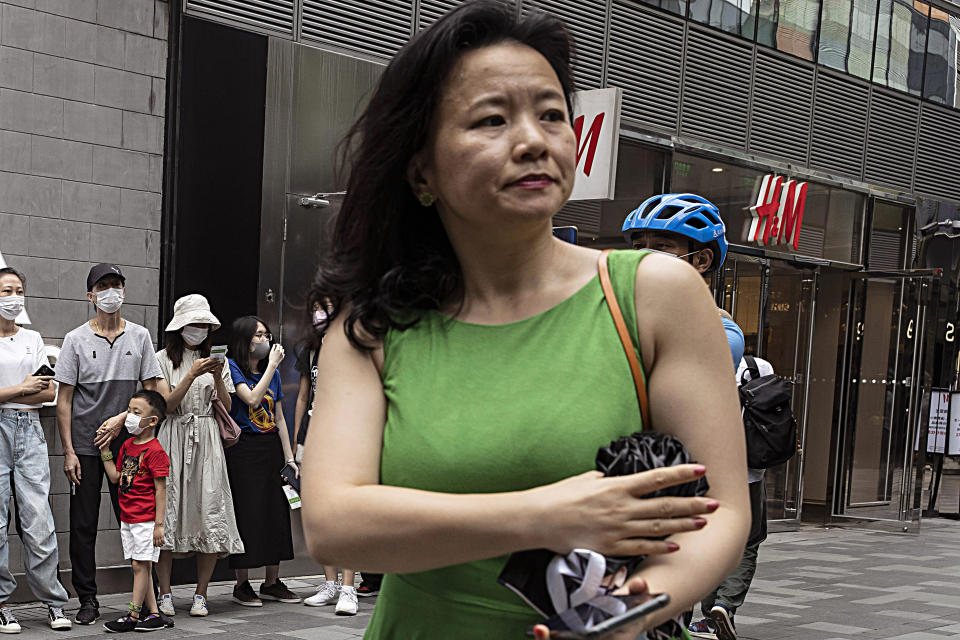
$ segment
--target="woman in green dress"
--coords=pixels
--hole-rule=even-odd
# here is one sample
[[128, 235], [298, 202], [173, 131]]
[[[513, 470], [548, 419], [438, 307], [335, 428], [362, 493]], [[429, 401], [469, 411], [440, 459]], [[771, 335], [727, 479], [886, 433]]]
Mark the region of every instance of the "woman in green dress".
[[[560, 242], [551, 235], [551, 220], [571, 194], [578, 150], [573, 128], [569, 35], [559, 20], [537, 13], [520, 18], [495, 1], [464, 3], [415, 38], [392, 61], [347, 140], [349, 178], [329, 257], [319, 273], [314, 295], [333, 301], [332, 323], [319, 358], [315, 402], [304, 457], [304, 526], [311, 554], [321, 563], [386, 573], [366, 639], [518, 639], [540, 618], [521, 598], [496, 581], [509, 553], [539, 547], [562, 553], [582, 547], [608, 555], [650, 555], [624, 589], [670, 593], [671, 605], [621, 633], [631, 639], [691, 607], [737, 564], [749, 527], [744, 441], [727, 345], [710, 294], [698, 274], [682, 260], [641, 252], [614, 252], [609, 259], [612, 281], [646, 373], [654, 428], [678, 436], [702, 465], [684, 465], [612, 479], [593, 471], [597, 448], [640, 428], [640, 414], [629, 368], [597, 279], [597, 251]], [[656, 488], [690, 481], [707, 471], [711, 490], [705, 498], [640, 498]]]

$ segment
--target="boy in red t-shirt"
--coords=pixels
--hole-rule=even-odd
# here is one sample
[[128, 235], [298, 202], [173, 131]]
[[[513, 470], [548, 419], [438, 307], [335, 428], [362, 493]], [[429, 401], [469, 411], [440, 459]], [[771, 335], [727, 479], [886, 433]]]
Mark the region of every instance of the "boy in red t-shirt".
[[[104, 627], [108, 632], [149, 631], [164, 628], [164, 623], [159, 614], [152, 583], [152, 565], [157, 561], [161, 547], [164, 543], [164, 522], [166, 502], [166, 479], [169, 468], [169, 458], [154, 435], [155, 430], [165, 417], [167, 407], [164, 397], [156, 391], [142, 390], [134, 394], [129, 402], [125, 427], [135, 437], [124, 440], [115, 463], [108, 444], [101, 447], [101, 455], [106, 473], [112, 483], [119, 483], [119, 500], [121, 515], [121, 535], [124, 557], [131, 560], [134, 579], [132, 599], [129, 605], [129, 614], [116, 620], [105, 623]], [[145, 604], [148, 615], [141, 619], [141, 613]]]

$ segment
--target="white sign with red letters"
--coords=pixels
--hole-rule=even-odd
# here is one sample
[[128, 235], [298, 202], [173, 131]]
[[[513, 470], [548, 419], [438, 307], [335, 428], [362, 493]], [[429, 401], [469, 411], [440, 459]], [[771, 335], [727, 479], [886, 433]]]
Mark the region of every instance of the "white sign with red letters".
[[758, 193], [756, 204], [748, 208], [751, 215], [743, 240], [763, 246], [772, 245], [791, 245], [796, 252], [798, 247], [807, 190], [807, 183], [797, 181], [772, 174], [763, 176]]
[[596, 89], [574, 93], [574, 107], [573, 124], [576, 137], [576, 166], [574, 188], [569, 200], [614, 199], [620, 122], [621, 89], [617, 88]]

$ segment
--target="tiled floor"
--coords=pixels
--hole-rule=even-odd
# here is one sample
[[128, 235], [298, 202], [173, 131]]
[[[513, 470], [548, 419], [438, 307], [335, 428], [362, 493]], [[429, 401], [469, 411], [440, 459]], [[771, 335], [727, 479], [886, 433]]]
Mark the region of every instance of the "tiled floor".
[[[839, 640], [843, 639], [936, 640], [960, 637], [960, 522], [932, 519], [924, 521], [920, 534], [895, 534], [856, 529], [808, 528], [771, 535], [761, 548], [758, 574], [748, 598], [736, 619], [741, 640]], [[230, 602], [232, 583], [211, 586], [208, 618], [190, 618], [187, 614], [193, 591], [189, 587], [176, 588], [174, 595], [178, 611], [175, 628], [164, 631], [157, 637], [172, 638], [230, 633], [230, 640], [257, 638], [263, 640], [347, 640], [360, 637], [372, 611], [374, 598], [360, 598], [360, 614], [354, 617], [336, 617], [332, 607], [315, 608], [267, 602], [263, 608], [244, 608]], [[100, 624], [75, 628], [72, 632], [56, 634], [45, 625], [45, 610], [33, 604], [14, 607], [25, 629], [22, 638], [99, 636], [104, 633]], [[104, 619], [120, 615], [129, 597], [125, 594], [102, 597]], [[320, 577], [303, 577], [284, 581], [292, 589], [304, 597], [313, 593]]]
[[924, 520], [920, 534], [899, 534], [852, 529], [814, 528], [771, 534], [760, 550], [758, 573], [746, 602], [736, 617], [740, 640], [837, 640], [844, 638], [906, 640], [936, 640], [960, 636], [960, 523], [939, 519]]

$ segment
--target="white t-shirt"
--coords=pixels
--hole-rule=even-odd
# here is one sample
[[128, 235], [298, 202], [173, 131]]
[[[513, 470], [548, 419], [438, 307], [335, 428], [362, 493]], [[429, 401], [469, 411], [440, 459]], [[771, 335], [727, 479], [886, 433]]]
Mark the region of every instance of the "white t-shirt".
[[[741, 385], [741, 378], [743, 382], [751, 381], [752, 377], [748, 370], [748, 368], [745, 358], [740, 360], [736, 375], [737, 386]], [[754, 357], [760, 377], [775, 374], [772, 364], [761, 358]], [[752, 469], [748, 468], [748, 483], [753, 483], [762, 480], [764, 476], [764, 469]]]
[[[0, 338], [0, 388], [4, 388], [18, 385], [29, 375], [33, 374], [43, 364], [49, 364], [44, 349], [43, 339], [38, 332], [20, 327], [15, 335]], [[4, 402], [0, 404], [0, 409], [32, 409], [41, 406], [9, 402]]]

